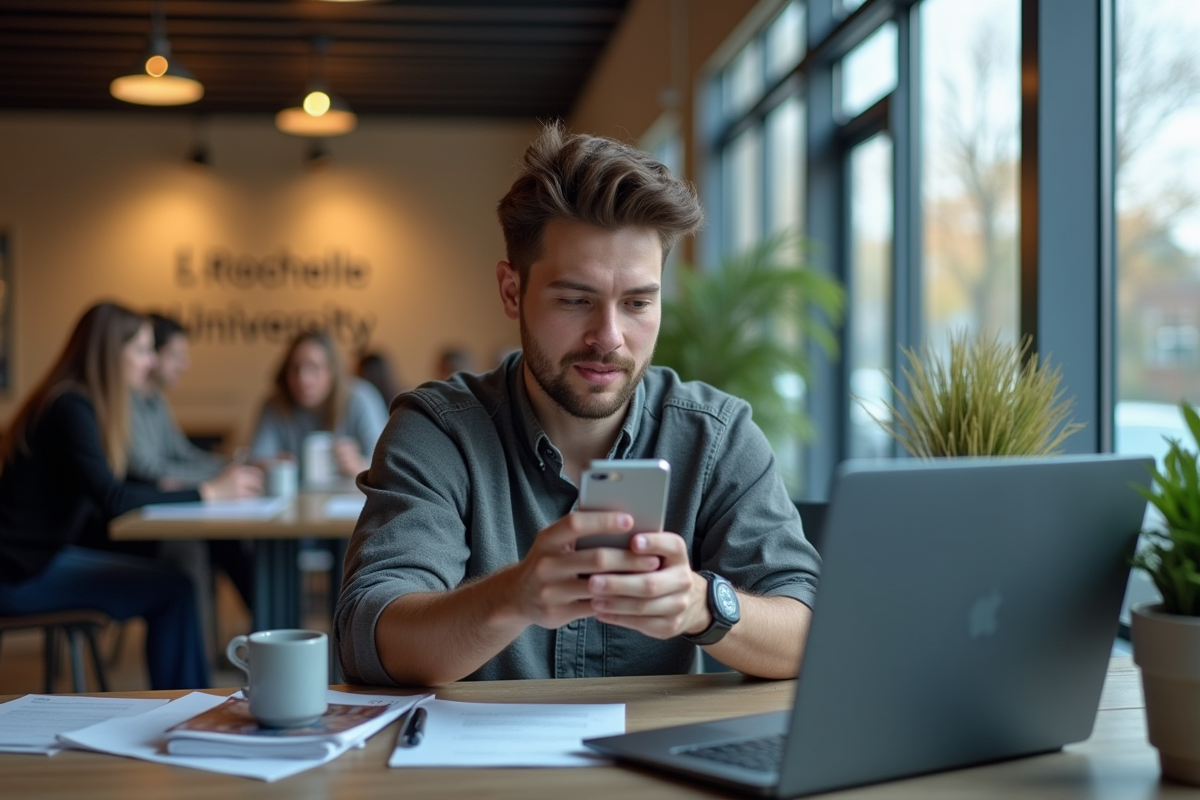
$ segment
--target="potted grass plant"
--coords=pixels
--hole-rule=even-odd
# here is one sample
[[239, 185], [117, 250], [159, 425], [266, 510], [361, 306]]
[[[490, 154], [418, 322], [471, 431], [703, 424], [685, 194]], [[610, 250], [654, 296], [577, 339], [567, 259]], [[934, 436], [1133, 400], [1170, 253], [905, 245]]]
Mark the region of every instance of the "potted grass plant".
[[1019, 345], [1001, 340], [998, 334], [982, 334], [972, 339], [965, 330], [951, 334], [948, 352], [944, 358], [931, 346], [903, 350], [908, 365], [902, 368], [909, 391], [906, 396], [889, 380], [896, 401], [883, 403], [890, 415], [872, 418], [911, 455], [922, 459], [969, 456], [1044, 456], [1058, 453], [1063, 442], [1083, 426], [1069, 421], [1073, 402], [1063, 397], [1060, 370], [1030, 354], [1030, 339]]
[[[1189, 450], [1180, 440], [1172, 440], [1161, 468], [1153, 470], [1151, 487], [1138, 487], [1161, 516], [1158, 524], [1142, 532], [1141, 546], [1133, 559], [1134, 567], [1146, 572], [1161, 593], [1162, 601], [1139, 604], [1132, 609], [1132, 636], [1135, 662], [1140, 666], [1145, 701], [1149, 740], [1158, 749], [1163, 776], [1200, 786], [1200, 463], [1200, 450]], [[1194, 443], [1200, 449], [1200, 415], [1185, 401], [1180, 406]]]
[[795, 235], [781, 234], [767, 239], [743, 253], [724, 259], [712, 269], [696, 269], [681, 265], [677, 296], [664, 300], [662, 322], [653, 363], [673, 368], [685, 380], [701, 380], [750, 403], [755, 421], [774, 444], [792, 438], [804, 440], [812, 436], [811, 422], [798, 402], [780, 389], [781, 379], [810, 379], [811, 365], [804, 343], [811, 340], [832, 357], [838, 352], [835, 327], [840, 321], [846, 298], [838, 281], [806, 265], [803, 243]]

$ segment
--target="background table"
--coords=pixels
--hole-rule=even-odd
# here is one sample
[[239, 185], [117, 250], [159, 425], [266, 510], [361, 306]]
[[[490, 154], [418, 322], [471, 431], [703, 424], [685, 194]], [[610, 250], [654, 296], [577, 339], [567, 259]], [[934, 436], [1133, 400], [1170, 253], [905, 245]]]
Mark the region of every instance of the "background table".
[[[91, 800], [237, 800], [241, 798], [341, 798], [352, 800], [407, 798], [546, 798], [580, 800], [665, 800], [721, 796], [717, 791], [663, 774], [621, 767], [566, 769], [389, 769], [385, 763], [397, 736], [397, 723], [370, 739], [366, 748], [348, 752], [332, 762], [273, 784], [92, 753], [68, 751], [53, 757], [0, 754], [0, 787], [5, 798], [87, 798]], [[1194, 788], [1159, 782], [1156, 752], [1147, 743], [1137, 671], [1126, 659], [1113, 659], [1092, 738], [1060, 752], [828, 794], [841, 800], [959, 800], [963, 798], [1131, 800], [1198, 796]], [[435, 690], [440, 698], [480, 702], [627, 702], [627, 727], [630, 731], [788, 708], [794, 691], [794, 681], [769, 682], [728, 674], [450, 684]], [[181, 692], [136, 693], [136, 697], [177, 697]], [[381, 692], [363, 687], [334, 687], [352, 691]]]
[[325, 504], [333, 497], [357, 491], [351, 484], [336, 491], [302, 492], [292, 498], [284, 512], [272, 519], [204, 519], [194, 520], [172, 519], [147, 519], [141, 508], [125, 514], [110, 523], [109, 536], [114, 540], [181, 540], [232, 539], [253, 541], [255, 578], [252, 614], [254, 630], [301, 627], [301, 581], [297, 561], [300, 538], [332, 539], [335, 543], [333, 567], [331, 573], [331, 597], [336, 599], [339, 590], [346, 542], [353, 532], [357, 519], [342, 517], [330, 517], [325, 514]]

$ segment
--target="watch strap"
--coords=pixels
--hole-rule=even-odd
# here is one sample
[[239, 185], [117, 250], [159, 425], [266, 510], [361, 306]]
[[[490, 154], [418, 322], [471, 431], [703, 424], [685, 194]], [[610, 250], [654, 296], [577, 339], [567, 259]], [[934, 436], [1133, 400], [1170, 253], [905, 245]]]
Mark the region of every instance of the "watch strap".
[[701, 645], [710, 645], [719, 642], [728, 632], [732, 627], [734, 623], [724, 617], [717, 606], [714, 585], [717, 580], [725, 581], [713, 572], [704, 570], [697, 573], [707, 581], [706, 602], [710, 612], [711, 621], [709, 626], [699, 634], [693, 635], [682, 634], [682, 638], [694, 644]]

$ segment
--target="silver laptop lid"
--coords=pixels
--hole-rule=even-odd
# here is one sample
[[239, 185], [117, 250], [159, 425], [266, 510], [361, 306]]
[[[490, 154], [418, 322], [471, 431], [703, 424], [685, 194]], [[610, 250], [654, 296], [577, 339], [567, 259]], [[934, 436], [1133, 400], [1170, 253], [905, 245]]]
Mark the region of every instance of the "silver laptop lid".
[[1055, 749], [1090, 735], [1117, 622], [1128, 566], [1146, 504], [1130, 485], [1149, 483], [1149, 457], [1081, 456], [1039, 460], [993, 459], [943, 461], [846, 462], [840, 469], [824, 534], [824, 569], [800, 678], [777, 796], [786, 797]]

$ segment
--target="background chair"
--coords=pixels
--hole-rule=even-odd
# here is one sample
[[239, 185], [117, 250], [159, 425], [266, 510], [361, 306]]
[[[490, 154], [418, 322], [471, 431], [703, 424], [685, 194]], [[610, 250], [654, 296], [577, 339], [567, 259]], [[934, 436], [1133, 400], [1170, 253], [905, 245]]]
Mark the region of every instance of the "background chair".
[[100, 691], [108, 691], [107, 678], [97, 644], [96, 633], [111, 622], [111, 618], [102, 612], [92, 609], [73, 609], [68, 610], [21, 616], [0, 616], [0, 641], [5, 632], [19, 630], [42, 629], [44, 637], [45, 693], [52, 693], [59, 668], [60, 643], [64, 635], [69, 647], [72, 673], [72, 691], [78, 693], [86, 691], [86, 677], [81, 644], [86, 640]]

